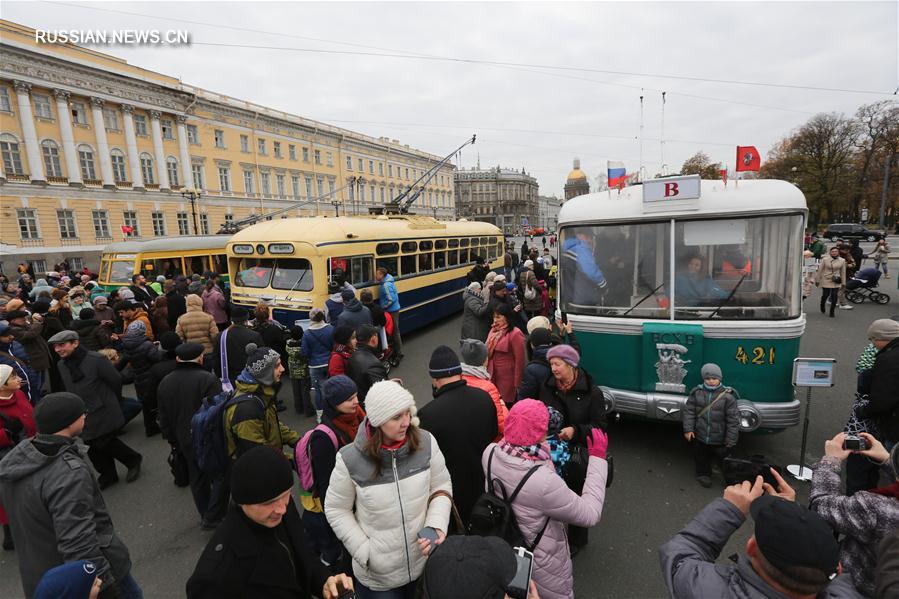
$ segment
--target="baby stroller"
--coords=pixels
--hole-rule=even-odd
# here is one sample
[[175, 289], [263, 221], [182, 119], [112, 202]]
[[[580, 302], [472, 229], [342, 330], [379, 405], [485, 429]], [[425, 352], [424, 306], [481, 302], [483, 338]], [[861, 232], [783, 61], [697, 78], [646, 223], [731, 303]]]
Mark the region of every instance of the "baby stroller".
[[867, 299], [879, 304], [887, 304], [890, 300], [890, 295], [876, 291], [881, 273], [878, 269], [870, 267], [860, 270], [846, 282], [846, 299], [852, 303], [859, 304], [863, 302]]

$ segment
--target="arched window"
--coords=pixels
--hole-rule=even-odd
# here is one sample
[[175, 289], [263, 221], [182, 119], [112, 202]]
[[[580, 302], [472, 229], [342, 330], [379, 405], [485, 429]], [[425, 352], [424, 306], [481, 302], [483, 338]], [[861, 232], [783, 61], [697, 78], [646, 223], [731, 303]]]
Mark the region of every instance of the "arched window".
[[89, 146], [84, 144], [78, 147], [78, 153], [80, 166], [83, 180], [86, 182], [89, 180], [97, 180], [93, 149]]
[[45, 140], [41, 142], [41, 148], [45, 167], [46, 175], [52, 177], [62, 177], [62, 171], [60, 162], [58, 145], [53, 140]]
[[0, 152], [2, 152], [2, 156], [5, 172], [8, 174], [23, 175], [24, 173], [19, 147], [19, 143], [17, 138], [10, 134], [2, 134], [0, 137]]
[[169, 185], [173, 187], [179, 185], [178, 168], [178, 162], [176, 158], [172, 156], [169, 156], [166, 161], [167, 171], [169, 181]]
[[144, 185], [150, 185], [155, 183], [153, 163], [153, 159], [151, 155], [147, 153], [142, 153], [140, 156], [140, 163], [142, 175], [144, 181]]
[[112, 169], [115, 182], [119, 183], [123, 182], [127, 182], [127, 178], [126, 161], [124, 153], [118, 149], [112, 149], [110, 153]]

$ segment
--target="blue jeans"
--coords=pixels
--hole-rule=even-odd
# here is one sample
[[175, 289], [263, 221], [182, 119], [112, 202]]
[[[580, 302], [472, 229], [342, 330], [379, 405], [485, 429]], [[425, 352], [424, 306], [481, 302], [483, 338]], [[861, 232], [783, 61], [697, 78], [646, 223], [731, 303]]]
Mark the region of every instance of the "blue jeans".
[[309, 366], [310, 379], [313, 396], [313, 403], [317, 410], [323, 410], [323, 404], [321, 390], [321, 383], [328, 378], [328, 364], [318, 366]]
[[131, 573], [121, 579], [116, 581], [117, 599], [143, 599], [143, 592]]
[[354, 587], [358, 599], [414, 599], [416, 592], [417, 582], [412, 582], [400, 587], [386, 591], [373, 591], [357, 581], [354, 581]]

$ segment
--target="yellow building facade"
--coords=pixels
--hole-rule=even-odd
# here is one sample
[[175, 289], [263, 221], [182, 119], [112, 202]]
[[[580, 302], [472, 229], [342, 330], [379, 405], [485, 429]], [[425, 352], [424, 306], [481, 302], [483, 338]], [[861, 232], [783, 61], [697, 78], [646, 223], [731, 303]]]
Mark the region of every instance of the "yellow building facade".
[[[386, 138], [375, 138], [187, 85], [174, 78], [130, 65], [124, 60], [75, 45], [36, 44], [33, 29], [0, 19], [0, 150], [3, 170], [0, 174], [0, 251], [3, 272], [14, 272], [17, 262], [31, 261], [37, 272], [47, 271], [66, 257], [71, 268], [96, 268], [101, 247], [113, 241], [216, 233], [223, 224], [288, 208], [282, 216], [367, 213], [370, 207], [382, 205], [409, 188], [426, 171], [440, 161], [439, 157]], [[447, 164], [427, 183], [411, 211], [448, 219], [454, 218], [454, 166]], [[193, 207], [184, 190], [202, 190]]]

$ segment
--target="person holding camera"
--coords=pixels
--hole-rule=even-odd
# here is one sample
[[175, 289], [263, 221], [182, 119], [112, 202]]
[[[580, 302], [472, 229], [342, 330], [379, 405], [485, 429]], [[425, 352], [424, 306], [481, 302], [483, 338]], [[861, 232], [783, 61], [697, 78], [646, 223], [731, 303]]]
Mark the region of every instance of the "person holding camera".
[[[840, 555], [840, 561], [845, 570], [852, 578], [857, 589], [866, 595], [873, 596], [875, 588], [874, 574], [877, 561], [877, 546], [892, 531], [899, 529], [899, 444], [890, 452], [873, 436], [864, 432], [857, 436], [848, 436], [842, 432], [825, 442], [825, 454], [814, 469], [810, 498], [810, 507], [843, 536]], [[894, 482], [886, 486], [858, 492], [849, 498], [841, 493], [841, 473], [843, 462], [854, 453], [863, 456], [875, 463], [892, 469]]]
[[740, 424], [736, 398], [731, 388], [723, 386], [721, 369], [717, 364], [709, 363], [702, 366], [701, 373], [703, 383], [697, 386], [690, 392], [684, 408], [683, 417], [684, 438], [691, 444], [696, 467], [696, 476], [699, 483], [706, 488], [711, 487], [712, 459], [716, 460], [720, 463], [738, 442]]
[[820, 312], [825, 314], [826, 301], [830, 300], [829, 316], [834, 317], [840, 288], [844, 286], [847, 279], [847, 260], [840, 256], [839, 248], [835, 246], [830, 249], [829, 255], [821, 259], [816, 276], [816, 286], [821, 287], [823, 291], [820, 302]]

